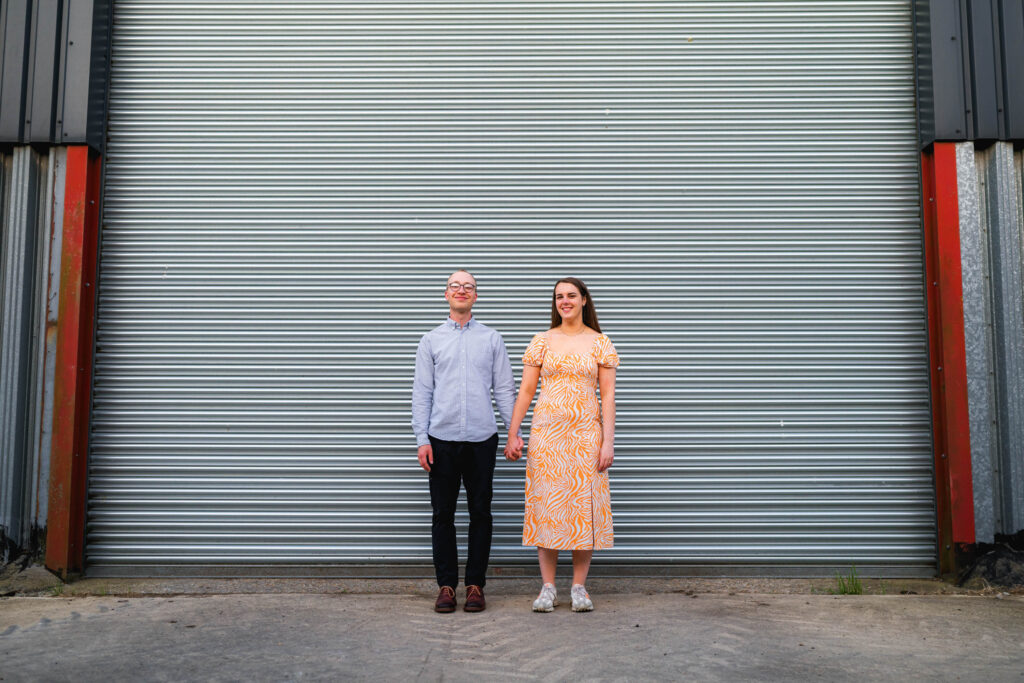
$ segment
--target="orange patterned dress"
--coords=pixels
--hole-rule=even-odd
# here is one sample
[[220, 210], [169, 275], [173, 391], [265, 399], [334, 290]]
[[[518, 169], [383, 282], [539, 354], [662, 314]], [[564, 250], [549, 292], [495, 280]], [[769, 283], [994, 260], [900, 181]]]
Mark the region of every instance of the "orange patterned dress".
[[600, 408], [597, 395], [599, 366], [614, 368], [619, 365], [619, 359], [609, 338], [602, 334], [597, 337], [589, 353], [549, 353], [546, 333], [535, 336], [524, 353], [523, 364], [541, 367], [541, 391], [533, 412], [527, 459], [523, 545], [566, 550], [604, 549], [614, 546], [608, 472], [597, 472], [598, 459], [603, 439]]

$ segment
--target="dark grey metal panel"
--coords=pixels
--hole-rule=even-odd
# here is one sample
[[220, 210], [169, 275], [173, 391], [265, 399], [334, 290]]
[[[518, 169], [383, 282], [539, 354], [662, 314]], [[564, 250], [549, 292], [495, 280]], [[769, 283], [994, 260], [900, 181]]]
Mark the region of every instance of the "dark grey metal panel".
[[[91, 146], [103, 152], [104, 148], [106, 127], [111, 46], [113, 1], [109, 0], [94, 0], [93, 5], [93, 18], [90, 57], [90, 77], [88, 97], [86, 104], [89, 113], [84, 136]], [[71, 132], [66, 130], [61, 136], [70, 138]]]
[[91, 63], [89, 53], [92, 42], [92, 18], [93, 2], [88, 1], [72, 3], [69, 13], [68, 36], [64, 47], [65, 53], [62, 66], [63, 94], [60, 111], [61, 115], [60, 135], [63, 140], [75, 139], [80, 140], [85, 138], [88, 118], [87, 103]]
[[1002, 51], [1001, 55], [1004, 99], [1003, 103], [1006, 125], [1006, 140], [1024, 140], [1024, 4], [1019, 0], [1004, 0], [1000, 5], [1000, 23]]
[[6, 143], [22, 141], [24, 128], [25, 100], [24, 96], [26, 75], [27, 49], [29, 44], [30, 8], [28, 0], [8, 0], [0, 4], [0, 37], [2, 37], [2, 68], [0, 68], [0, 142]]
[[1021, 0], [916, 0], [914, 4], [917, 78], [921, 145], [926, 146], [936, 141], [997, 140], [1021, 140], [1024, 128], [1024, 20]]
[[60, 77], [62, 84], [62, 94], [57, 125], [57, 138], [63, 143], [86, 142], [97, 149], [102, 149], [105, 114], [107, 76], [109, 56], [109, 18], [111, 7], [109, 2], [89, 0], [71, 3], [68, 13], [67, 38], [64, 45], [65, 54]]
[[915, 0], [913, 7], [913, 21], [915, 37], [915, 79], [916, 83], [919, 132], [922, 145], [928, 144], [935, 139], [935, 108], [933, 78], [934, 68], [932, 63], [930, 5], [927, 0]]
[[59, 45], [61, 41], [61, 0], [38, 0], [32, 4], [31, 37], [31, 47], [27, 67], [24, 141], [32, 143], [47, 143], [53, 141], [58, 81], [55, 76], [59, 55]]
[[0, 85], [0, 144], [87, 144], [101, 151], [105, 121], [111, 5], [110, 1], [17, 0], [3, 4], [0, 10], [3, 44], [2, 81]]
[[963, 8], [967, 17], [971, 40], [963, 42], [969, 56], [969, 76], [966, 80], [966, 89], [971, 93], [971, 101], [965, 112], [970, 120], [969, 127], [973, 129], [970, 133], [973, 139], [998, 139], [1004, 135], [999, 114], [1002, 110], [1002, 93], [1000, 85], [998, 28], [996, 24], [998, 10], [991, 1], [970, 2]]
[[954, 0], [919, 0], [915, 5], [915, 25], [917, 46], [919, 99], [922, 103], [919, 114], [923, 146], [938, 140], [967, 140], [966, 96], [962, 76], [964, 72], [963, 63], [961, 17], [959, 4]]

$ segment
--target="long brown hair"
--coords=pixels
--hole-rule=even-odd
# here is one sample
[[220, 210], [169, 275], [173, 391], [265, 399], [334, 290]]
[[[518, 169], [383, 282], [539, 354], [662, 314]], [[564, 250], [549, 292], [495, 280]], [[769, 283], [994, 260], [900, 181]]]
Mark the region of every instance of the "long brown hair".
[[557, 308], [555, 300], [555, 289], [557, 289], [558, 284], [565, 283], [571, 284], [579, 291], [580, 295], [586, 299], [582, 312], [582, 319], [584, 325], [593, 329], [601, 334], [601, 329], [599, 324], [595, 306], [589, 291], [583, 281], [574, 277], [567, 277], [561, 279], [556, 282], [552, 290], [551, 313], [551, 327], [555, 328], [561, 325], [562, 320]]

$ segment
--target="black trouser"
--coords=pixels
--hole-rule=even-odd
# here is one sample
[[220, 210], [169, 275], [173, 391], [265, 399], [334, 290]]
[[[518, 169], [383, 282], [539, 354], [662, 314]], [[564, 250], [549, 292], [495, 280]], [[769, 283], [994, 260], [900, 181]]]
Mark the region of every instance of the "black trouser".
[[454, 518], [461, 481], [465, 483], [470, 521], [468, 539], [468, 555], [465, 572], [465, 584], [484, 587], [492, 535], [491, 506], [498, 434], [482, 442], [465, 442], [445, 441], [429, 436], [434, 456], [429, 477], [431, 500], [433, 510], [432, 525], [433, 558], [438, 585], [455, 588], [458, 584], [458, 559]]

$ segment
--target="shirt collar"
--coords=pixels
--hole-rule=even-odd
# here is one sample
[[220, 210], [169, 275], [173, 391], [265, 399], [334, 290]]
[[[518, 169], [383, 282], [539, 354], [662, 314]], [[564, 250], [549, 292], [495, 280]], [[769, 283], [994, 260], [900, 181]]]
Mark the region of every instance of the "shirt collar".
[[[449, 328], [454, 329], [459, 329], [458, 323], [451, 318], [447, 317], [445, 325]], [[475, 318], [471, 317], [463, 327], [467, 329], [477, 324]]]

